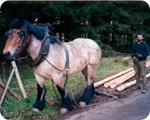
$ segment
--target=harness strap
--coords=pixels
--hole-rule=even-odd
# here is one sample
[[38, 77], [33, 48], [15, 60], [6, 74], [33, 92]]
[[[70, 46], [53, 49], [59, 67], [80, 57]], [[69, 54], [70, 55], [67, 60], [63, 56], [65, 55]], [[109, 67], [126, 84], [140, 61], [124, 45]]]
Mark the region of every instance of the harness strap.
[[69, 66], [69, 52], [67, 46], [64, 44], [62, 44], [65, 50], [66, 60], [65, 64], [65, 68], [67, 68], [68, 70]]

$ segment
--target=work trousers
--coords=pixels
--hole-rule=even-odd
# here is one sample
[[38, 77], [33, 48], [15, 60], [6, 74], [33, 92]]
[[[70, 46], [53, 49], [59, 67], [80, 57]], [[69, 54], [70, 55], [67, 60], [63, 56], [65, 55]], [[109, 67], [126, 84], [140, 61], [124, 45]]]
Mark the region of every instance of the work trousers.
[[147, 89], [147, 84], [146, 71], [146, 61], [138, 61], [136, 62], [132, 62], [135, 64], [133, 65], [135, 72], [135, 77], [137, 84], [136, 82], [137, 86], [141, 86], [143, 90], [144, 89]]

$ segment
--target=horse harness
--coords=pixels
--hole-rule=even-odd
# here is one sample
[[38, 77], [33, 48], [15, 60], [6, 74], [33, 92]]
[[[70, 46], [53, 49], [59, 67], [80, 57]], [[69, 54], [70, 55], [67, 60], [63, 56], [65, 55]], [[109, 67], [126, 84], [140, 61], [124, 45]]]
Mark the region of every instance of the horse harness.
[[[44, 60], [45, 60], [50, 64], [56, 69], [60, 71], [65, 71], [58, 68], [49, 61], [46, 59], [48, 58], [46, 58], [49, 52], [50, 46], [50, 42], [51, 36], [47, 35], [49, 36], [45, 36], [42, 41], [41, 43], [41, 47], [40, 51], [38, 55], [34, 60], [30, 57], [30, 66], [33, 67], [38, 65]], [[69, 52], [67, 46], [65, 44], [61, 44], [62, 48], [63, 47], [65, 51], [66, 60], [65, 64], [65, 68], [63, 69], [68, 69], [69, 67]]]

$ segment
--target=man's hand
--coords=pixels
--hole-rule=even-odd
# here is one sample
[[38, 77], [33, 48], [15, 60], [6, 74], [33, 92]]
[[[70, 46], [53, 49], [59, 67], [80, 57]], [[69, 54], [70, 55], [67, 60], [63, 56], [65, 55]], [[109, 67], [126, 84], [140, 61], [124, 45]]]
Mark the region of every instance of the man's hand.
[[142, 57], [142, 55], [138, 53], [136, 53], [137, 58], [138, 57]]

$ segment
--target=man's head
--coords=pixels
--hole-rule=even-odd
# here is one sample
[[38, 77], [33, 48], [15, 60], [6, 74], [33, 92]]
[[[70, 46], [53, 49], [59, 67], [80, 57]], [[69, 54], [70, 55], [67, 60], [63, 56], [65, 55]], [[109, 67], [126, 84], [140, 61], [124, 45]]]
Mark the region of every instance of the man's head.
[[137, 41], [139, 42], [143, 40], [143, 36], [140, 34], [138, 34], [137, 37]]

